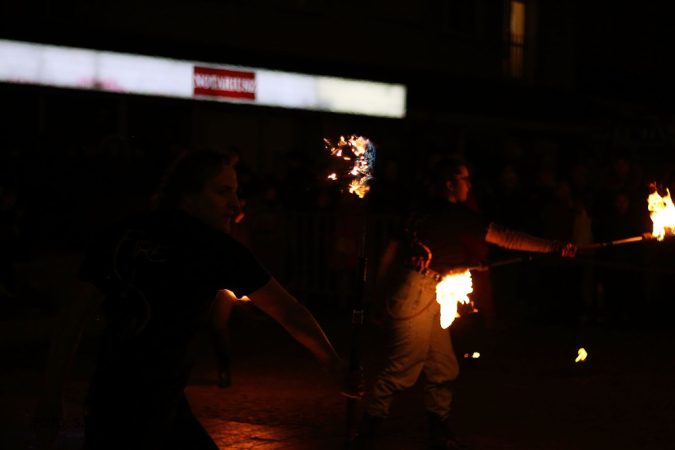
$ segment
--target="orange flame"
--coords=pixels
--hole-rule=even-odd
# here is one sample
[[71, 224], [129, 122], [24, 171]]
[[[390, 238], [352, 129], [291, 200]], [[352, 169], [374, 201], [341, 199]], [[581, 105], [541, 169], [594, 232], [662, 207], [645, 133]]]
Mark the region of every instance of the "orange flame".
[[585, 361], [585, 360], [588, 355], [585, 349], [584, 348], [580, 348], [578, 352], [578, 356], [575, 361], [576, 363], [581, 362]]
[[458, 315], [457, 310], [458, 301], [464, 304], [470, 303], [468, 296], [473, 291], [471, 275], [469, 271], [465, 271], [447, 274], [436, 287], [436, 300], [441, 306], [441, 326], [444, 330], [449, 327]]
[[[342, 135], [339, 142], [334, 146], [329, 139], [323, 139], [329, 147], [332, 155], [341, 158], [345, 161], [354, 161], [353, 165], [346, 174], [351, 178], [352, 177], [349, 187], [349, 192], [358, 195], [361, 199], [368, 193], [370, 188], [368, 183], [372, 178], [372, 173], [375, 155], [375, 148], [369, 139], [359, 136], [352, 136], [347, 139]], [[332, 174], [328, 177], [333, 180], [338, 180], [338, 174]], [[353, 156], [347, 156], [344, 151], [345, 149], [349, 150]]]
[[661, 241], [667, 236], [672, 236], [675, 232], [675, 206], [672, 202], [668, 188], [666, 191], [667, 193], [665, 197], [661, 197], [658, 192], [655, 182], [652, 186], [655, 190], [648, 198], [648, 206], [653, 224], [653, 230], [652, 235]]

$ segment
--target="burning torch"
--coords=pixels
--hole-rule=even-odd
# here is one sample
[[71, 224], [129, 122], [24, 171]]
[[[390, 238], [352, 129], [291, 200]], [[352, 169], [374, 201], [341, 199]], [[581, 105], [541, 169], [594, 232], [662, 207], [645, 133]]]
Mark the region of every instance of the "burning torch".
[[[327, 148], [335, 158], [336, 169], [327, 177], [337, 183], [349, 180], [349, 184], [342, 190], [364, 199], [369, 190], [369, 182], [373, 177], [376, 149], [370, 140], [364, 137], [352, 136], [347, 138], [343, 137], [335, 144], [328, 139], [324, 139]], [[359, 263], [357, 289], [353, 304], [352, 318], [351, 322], [350, 365], [350, 370], [359, 370], [361, 365], [360, 360], [360, 338], [363, 316], [367, 263], [366, 252], [367, 218], [363, 223], [359, 249]], [[350, 398], [347, 400], [346, 423], [347, 441], [353, 437], [356, 420], [356, 399]]]
[[[501, 261], [480, 264], [470, 267], [457, 268], [446, 275], [436, 288], [438, 301], [441, 305], [441, 326], [447, 329], [457, 316], [457, 302], [467, 304], [471, 303], [467, 295], [472, 292], [471, 271], [476, 270], [486, 270], [490, 268], [516, 263], [531, 261], [536, 257], [529, 254], [523, 256]], [[653, 225], [653, 231], [639, 236], [612, 241], [591, 244], [583, 247], [579, 247], [577, 251], [587, 251], [655, 239], [662, 242], [666, 237], [675, 236], [675, 206], [672, 201], [668, 189], [664, 197], [659, 194], [656, 184], [652, 182], [651, 187], [654, 191], [648, 198], [648, 207]]]
[[661, 196], [655, 183], [651, 183], [650, 187], [653, 191], [648, 198], [648, 208], [653, 225], [653, 229], [652, 233], [644, 233], [643, 235], [614, 241], [592, 244], [578, 249], [580, 250], [592, 250], [612, 246], [620, 245], [654, 239], [661, 241], [675, 234], [675, 206], [673, 203], [668, 188], [665, 196]]

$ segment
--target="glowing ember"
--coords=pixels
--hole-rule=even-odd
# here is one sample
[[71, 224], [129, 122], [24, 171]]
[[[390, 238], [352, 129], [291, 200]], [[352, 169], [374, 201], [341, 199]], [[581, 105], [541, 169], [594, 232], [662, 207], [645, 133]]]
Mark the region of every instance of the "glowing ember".
[[666, 237], [675, 234], [675, 206], [672, 202], [668, 188], [666, 191], [666, 196], [662, 198], [659, 194], [655, 182], [650, 186], [655, 190], [648, 198], [648, 207], [653, 224], [653, 230], [652, 235], [660, 241]]
[[476, 359], [480, 358], [480, 353], [476, 352], [475, 352], [470, 355], [467, 352], [464, 356], [464, 358], [468, 358], [471, 357], [472, 359]]
[[457, 316], [457, 306], [458, 302], [465, 304], [471, 303], [467, 295], [473, 292], [471, 273], [467, 270], [462, 272], [453, 273], [446, 275], [436, 287], [436, 300], [441, 306], [441, 326], [444, 330], [449, 327]]
[[585, 360], [588, 355], [585, 349], [584, 348], [580, 348], [578, 352], [578, 356], [575, 361], [576, 363], [581, 362], [585, 361]]
[[[324, 139], [331, 152], [331, 155], [338, 157], [345, 161], [354, 161], [352, 166], [343, 175], [352, 179], [349, 185], [349, 192], [358, 195], [361, 199], [368, 193], [369, 189], [368, 183], [372, 178], [376, 151], [374, 146], [368, 138], [357, 136], [352, 136], [347, 139], [341, 136], [339, 141], [336, 145], [332, 144], [330, 140]], [[337, 173], [329, 175], [330, 179], [337, 180], [339, 177]], [[351, 152], [351, 156], [347, 156], [346, 152]]]

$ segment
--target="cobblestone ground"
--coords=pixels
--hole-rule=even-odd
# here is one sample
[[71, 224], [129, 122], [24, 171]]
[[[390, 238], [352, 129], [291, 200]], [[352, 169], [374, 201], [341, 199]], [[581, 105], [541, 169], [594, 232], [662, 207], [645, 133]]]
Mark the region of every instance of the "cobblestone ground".
[[[458, 436], [475, 450], [502, 449], [524, 450], [601, 449], [673, 449], [672, 437], [675, 430], [675, 365], [673, 332], [649, 330], [565, 329], [519, 329], [511, 327], [497, 334], [494, 344], [479, 359], [465, 365], [457, 381], [453, 417]], [[205, 332], [196, 367], [187, 394], [194, 411], [221, 449], [343, 449], [345, 399], [338, 395], [336, 387], [309, 354], [276, 325], [255, 314], [238, 313], [233, 326], [233, 387], [220, 390], [215, 384], [215, 360]], [[1, 330], [3, 366], [1, 373], [2, 415], [0, 449], [38, 448], [28, 429], [44, 364], [52, 320], [40, 322], [34, 320], [4, 322]], [[381, 430], [377, 449], [426, 449], [426, 431], [421, 382], [411, 390], [401, 395]], [[67, 392], [68, 421], [58, 441], [58, 449], [75, 449], [81, 447], [82, 429], [77, 424], [96, 345], [95, 330], [89, 333], [75, 362]], [[364, 368], [370, 385], [383, 361], [384, 335], [369, 326], [364, 331]], [[341, 352], [347, 345], [348, 319], [336, 316], [318, 315], [319, 320]], [[574, 362], [579, 347], [586, 347], [590, 356], [584, 365]]]

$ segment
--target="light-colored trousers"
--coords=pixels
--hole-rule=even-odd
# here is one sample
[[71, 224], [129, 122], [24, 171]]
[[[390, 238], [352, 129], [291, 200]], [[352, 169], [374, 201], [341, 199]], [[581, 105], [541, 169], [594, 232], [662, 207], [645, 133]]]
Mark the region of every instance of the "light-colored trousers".
[[372, 416], [386, 417], [395, 394], [414, 385], [423, 370], [428, 382], [425, 388], [425, 403], [428, 411], [437, 414], [445, 420], [450, 412], [452, 397], [452, 381], [456, 379], [459, 372], [459, 366], [452, 345], [449, 331], [440, 327], [440, 306], [436, 301], [435, 289], [437, 282], [410, 269], [403, 269], [392, 285], [388, 295], [388, 329], [389, 335], [387, 364], [378, 377], [374, 385], [365, 411]]

